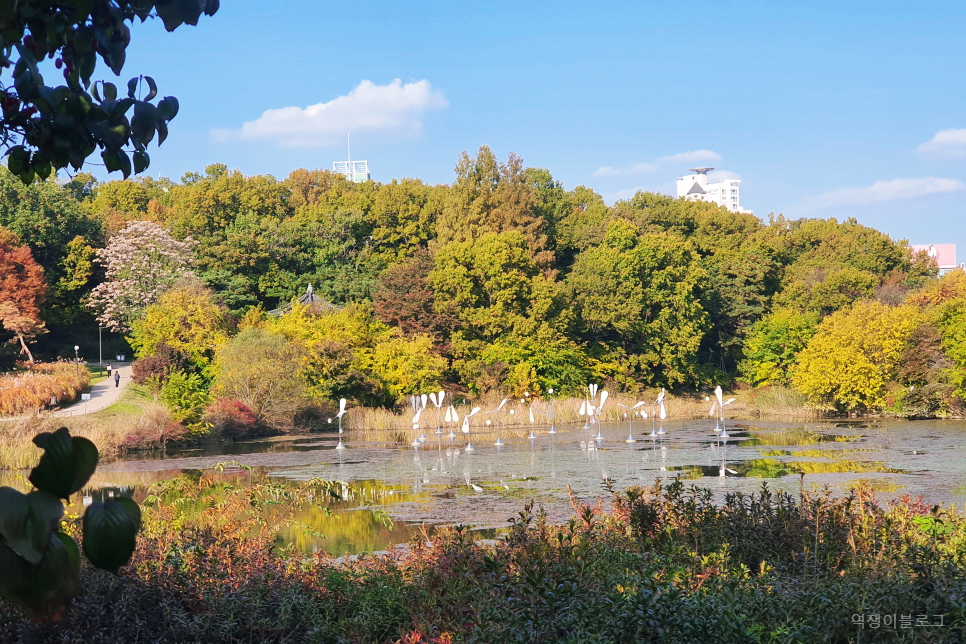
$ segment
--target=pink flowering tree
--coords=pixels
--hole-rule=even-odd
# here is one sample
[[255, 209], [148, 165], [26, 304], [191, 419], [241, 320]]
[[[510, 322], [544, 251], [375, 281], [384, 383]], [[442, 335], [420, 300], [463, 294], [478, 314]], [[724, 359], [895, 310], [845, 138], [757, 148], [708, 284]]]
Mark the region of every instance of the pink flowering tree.
[[180, 242], [169, 235], [162, 227], [152, 222], [136, 221], [127, 226], [111, 239], [106, 248], [98, 250], [96, 261], [106, 267], [106, 280], [93, 289], [88, 306], [97, 312], [97, 318], [100, 324], [115, 331], [128, 332], [132, 322], [138, 318], [148, 306], [157, 302], [161, 295], [182, 278], [195, 276], [192, 269], [194, 262], [190, 238]]

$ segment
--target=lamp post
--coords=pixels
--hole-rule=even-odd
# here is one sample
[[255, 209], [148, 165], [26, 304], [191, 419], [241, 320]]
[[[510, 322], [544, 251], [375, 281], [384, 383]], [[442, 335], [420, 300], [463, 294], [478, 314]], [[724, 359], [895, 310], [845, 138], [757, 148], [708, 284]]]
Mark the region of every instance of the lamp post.
[[98, 330], [99, 334], [99, 363], [98, 361], [99, 366], [103, 366], [102, 353], [102, 328], [99, 324]]
[[79, 354], [78, 356], [79, 346], [77, 345], [74, 346], [75, 356], [75, 364], [76, 374], [79, 380]]

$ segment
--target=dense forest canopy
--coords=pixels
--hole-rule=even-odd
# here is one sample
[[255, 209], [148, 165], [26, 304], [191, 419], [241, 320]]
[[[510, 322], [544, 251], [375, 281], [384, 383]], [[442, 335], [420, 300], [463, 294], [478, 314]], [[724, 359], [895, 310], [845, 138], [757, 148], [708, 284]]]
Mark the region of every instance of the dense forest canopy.
[[[329, 171], [297, 169], [286, 178], [247, 176], [217, 163], [177, 181], [147, 177], [100, 183], [82, 172], [67, 181], [48, 180], [28, 186], [0, 170], [0, 220], [8, 247], [25, 246], [45, 275], [45, 297], [35, 298], [34, 353], [49, 359], [63, 353], [82, 335], [87, 356], [92, 353], [99, 325], [123, 330], [138, 359], [154, 361], [144, 374], [172, 400], [193, 400], [196, 407], [218, 397], [222, 382], [242, 390], [239, 361], [248, 342], [255, 352], [279, 351], [303, 379], [299, 397], [317, 400], [345, 396], [362, 403], [393, 406], [402, 396], [442, 383], [471, 393], [491, 390], [574, 393], [591, 380], [629, 391], [652, 386], [687, 391], [729, 382], [795, 387], [816, 404], [845, 411], [901, 404], [918, 385], [933, 391], [916, 409], [946, 407], [962, 391], [966, 302], [961, 277], [936, 278], [936, 267], [924, 256], [911, 254], [907, 244], [853, 220], [761, 218], [645, 191], [611, 206], [586, 186], [567, 190], [547, 169], [529, 168], [513, 153], [503, 163], [486, 147], [459, 157], [452, 185], [428, 185], [416, 179], [355, 183]], [[853, 392], [847, 374], [822, 362], [842, 351], [862, 352], [876, 378]], [[302, 295], [308, 286], [335, 307], [322, 312], [296, 307], [278, 318], [264, 315]], [[902, 376], [897, 365], [915, 342], [935, 359]], [[6, 329], [8, 367], [27, 336]], [[846, 342], [874, 326], [891, 338]]]

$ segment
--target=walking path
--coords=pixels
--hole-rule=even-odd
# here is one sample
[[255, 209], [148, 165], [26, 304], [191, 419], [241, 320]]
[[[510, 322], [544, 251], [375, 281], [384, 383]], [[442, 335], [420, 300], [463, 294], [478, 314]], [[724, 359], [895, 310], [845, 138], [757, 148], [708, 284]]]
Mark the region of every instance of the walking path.
[[52, 413], [53, 416], [75, 416], [93, 413], [106, 408], [116, 402], [124, 390], [131, 381], [131, 365], [115, 367], [115, 369], [121, 375], [119, 386], [115, 386], [113, 372], [110, 378], [103, 380], [92, 387], [90, 392], [91, 398], [86, 402], [78, 402], [70, 406]]

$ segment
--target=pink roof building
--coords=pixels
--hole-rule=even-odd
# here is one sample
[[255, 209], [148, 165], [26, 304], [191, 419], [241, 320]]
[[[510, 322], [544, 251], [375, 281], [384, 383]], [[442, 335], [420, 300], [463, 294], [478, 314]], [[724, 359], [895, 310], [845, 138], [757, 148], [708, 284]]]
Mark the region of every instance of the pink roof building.
[[910, 249], [913, 254], [920, 252], [926, 252], [929, 257], [935, 259], [941, 275], [958, 267], [956, 260], [956, 244], [926, 244], [924, 245], [910, 245]]

